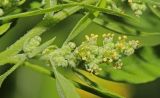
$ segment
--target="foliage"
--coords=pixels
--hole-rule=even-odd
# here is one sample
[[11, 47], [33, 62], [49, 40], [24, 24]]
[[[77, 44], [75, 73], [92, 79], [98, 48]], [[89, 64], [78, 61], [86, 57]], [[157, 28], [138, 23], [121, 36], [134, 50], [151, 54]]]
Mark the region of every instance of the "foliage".
[[[153, 0], [81, 0], [33, 0], [0, 0], [0, 24], [1, 22], [0, 31], [0, 67], [5, 67], [7, 64], [14, 65], [1, 75], [0, 76], [0, 87], [5, 79], [15, 70], [21, 66], [26, 66], [27, 67], [56, 79], [56, 84], [59, 95], [62, 98], [78, 98], [80, 97], [75, 90], [76, 87], [104, 98], [108, 97], [115, 98], [123, 98], [121, 96], [109, 91], [106, 91], [95, 82], [94, 82], [85, 76], [85, 71], [89, 72], [100, 78], [114, 81], [118, 81], [137, 84], [144, 83], [157, 79], [160, 75], [159, 56], [156, 52], [157, 48], [160, 43], [159, 35], [160, 17], [159, 11], [160, 7], [160, 2]], [[67, 29], [72, 24], [72, 30], [68, 30], [69, 33], [60, 47], [59, 49], [57, 45], [53, 44], [55, 40], [59, 39], [51, 32], [49, 32], [61, 22], [72, 17], [79, 22], [67, 24]], [[107, 33], [100, 37], [100, 41], [98, 41], [98, 35], [91, 34], [91, 36], [86, 35], [85, 31], [87, 27], [93, 24], [98, 27], [102, 27], [105, 30], [113, 34]], [[69, 72], [79, 75], [81, 80], [87, 83], [87, 85], [82, 84], [68, 76], [66, 76], [64, 72], [59, 71], [67, 67]], [[82, 43], [80, 45], [76, 44], [76, 40], [83, 32], [85, 33], [86, 41], [80, 40]], [[19, 28], [20, 24], [24, 24], [24, 28]], [[35, 59], [37, 63], [36, 65], [31, 61]], [[31, 18], [36, 21], [27, 21]], [[42, 65], [38, 65], [39, 62], [43, 62]], [[27, 23], [31, 25], [25, 27]], [[63, 27], [59, 28], [63, 30]], [[113, 39], [117, 37], [119, 39]], [[51, 37], [47, 36], [51, 35]], [[134, 50], [138, 48], [138, 50]]]

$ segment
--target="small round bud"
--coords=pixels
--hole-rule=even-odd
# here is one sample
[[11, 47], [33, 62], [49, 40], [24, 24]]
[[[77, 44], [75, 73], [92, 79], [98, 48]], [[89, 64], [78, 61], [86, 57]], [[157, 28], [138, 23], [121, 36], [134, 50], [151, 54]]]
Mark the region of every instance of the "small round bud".
[[76, 46], [76, 44], [72, 42], [70, 42], [67, 44], [71, 47], [70, 48], [74, 49]]

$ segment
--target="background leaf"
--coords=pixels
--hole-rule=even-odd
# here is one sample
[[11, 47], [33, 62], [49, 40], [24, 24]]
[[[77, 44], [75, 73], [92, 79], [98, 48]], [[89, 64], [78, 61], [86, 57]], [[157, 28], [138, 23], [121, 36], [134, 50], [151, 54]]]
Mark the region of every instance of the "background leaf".
[[16, 64], [12, 66], [14, 67], [11, 68], [3, 74], [1, 75], [0, 76], [0, 88], [2, 84], [7, 77], [15, 70], [25, 61], [23, 60], [21, 61], [20, 61]]
[[149, 82], [154, 80], [160, 77], [160, 67], [159, 63], [158, 63], [160, 59], [159, 59], [156, 57], [152, 48], [145, 48], [140, 50], [141, 52], [136, 54], [131, 57], [130, 57], [123, 59], [124, 65], [122, 69], [120, 70], [113, 69], [113, 67], [109, 65], [102, 65], [104, 72], [102, 72], [99, 76], [103, 78], [105, 78], [109, 77], [114, 80], [119, 81], [124, 81], [129, 83], [133, 83], [136, 84]]

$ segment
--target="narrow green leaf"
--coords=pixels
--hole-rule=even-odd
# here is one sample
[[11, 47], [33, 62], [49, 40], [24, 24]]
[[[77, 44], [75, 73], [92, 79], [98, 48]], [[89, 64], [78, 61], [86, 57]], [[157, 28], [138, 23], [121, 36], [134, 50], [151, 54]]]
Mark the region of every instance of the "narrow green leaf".
[[152, 5], [148, 4], [149, 7], [154, 14], [160, 18], [160, 11], [156, 8], [152, 7], [155, 5]]
[[[110, 26], [110, 23], [105, 21], [105, 20], [98, 18], [96, 18], [92, 21], [95, 23], [105, 28], [114, 32], [115, 33], [120, 34], [124, 34], [122, 31], [112, 26]], [[128, 35], [132, 35], [130, 34], [128, 34]], [[127, 34], [126, 34], [126, 35], [127, 35]]]
[[56, 37], [53, 38], [48, 41], [44, 43], [40, 46], [35, 49], [29, 54], [29, 58], [31, 58], [35, 56], [39, 53], [41, 52], [46, 48], [53, 43]]
[[89, 78], [85, 76], [86, 75], [82, 73], [78, 70], [74, 70], [76, 76], [78, 76], [78, 78], [79, 78], [84, 82], [90, 86], [93, 87], [99, 88], [99, 85], [93, 81], [89, 79]]
[[43, 14], [47, 12], [56, 11], [66, 8], [75, 6], [79, 5], [76, 3], [73, 3], [69, 4], [65, 4], [57, 5], [51, 8], [42, 9], [31, 11], [26, 12], [12, 15], [4, 16], [5, 17], [0, 17], [0, 20], [6, 21], [4, 20], [10, 20], [15, 18], [19, 18], [31, 16]]
[[6, 23], [0, 26], [0, 35], [4, 34], [10, 27], [11, 23]]
[[75, 88], [73, 84], [67, 79], [57, 71], [55, 66], [52, 61], [51, 59], [50, 61], [52, 65], [53, 71], [55, 75], [56, 80], [56, 84], [58, 93], [61, 98], [80, 98], [79, 94], [77, 93]]
[[92, 5], [82, 4], [81, 3], [82, 6], [88, 9], [99, 11], [105, 13], [112, 15], [119, 16], [120, 17], [124, 17], [128, 19], [133, 19], [136, 21], [134, 22], [139, 21], [137, 19], [133, 17], [128, 15], [121, 12], [116, 11], [105, 8], [97, 7]]
[[[65, 43], [71, 40], [77, 36], [79, 34], [90, 24], [91, 24], [93, 18], [94, 19], [96, 17], [98, 17], [99, 13], [98, 11], [94, 11], [92, 15], [92, 13], [88, 13], [80, 19], [73, 29], [72, 30], [68, 37], [67, 38], [65, 42]], [[103, 7], [105, 7], [106, 3], [106, 0], [100, 0], [97, 4], [96, 6]]]
[[105, 89], [106, 90], [103, 90], [95, 88], [89, 87], [80, 83], [74, 82], [73, 82], [76, 87], [86, 91], [94, 94], [101, 97], [102, 98], [124, 98], [124, 97], [114, 93]]
[[152, 0], [142, 0], [143, 2], [148, 3], [154, 5], [160, 6], [160, 2], [159, 2]]
[[12, 66], [14, 67], [11, 68], [3, 74], [0, 76], [0, 86], [1, 88], [2, 84], [7, 77], [15, 70], [25, 61], [23, 60], [20, 61], [16, 64]]
[[[44, 0], [45, 4], [45, 8], [51, 8], [57, 5], [57, 0]], [[54, 13], [54, 11], [50, 12], [49, 12], [45, 14], [45, 17], [52, 16]]]
[[80, 20], [75, 26], [67, 38], [65, 42], [65, 43], [73, 39], [74, 38], [83, 30], [91, 23], [91, 19], [89, 17], [90, 14], [88, 13], [84, 16], [80, 19]]

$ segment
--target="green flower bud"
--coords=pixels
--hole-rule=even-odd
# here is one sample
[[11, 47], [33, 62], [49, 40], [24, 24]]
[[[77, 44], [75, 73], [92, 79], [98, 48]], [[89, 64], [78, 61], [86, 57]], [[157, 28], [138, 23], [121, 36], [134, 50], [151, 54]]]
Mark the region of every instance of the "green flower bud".
[[139, 46], [139, 41], [131, 40], [133, 41], [130, 41], [128, 42], [129, 46], [135, 49], [137, 49]]
[[76, 44], [72, 42], [69, 42], [68, 44], [71, 49], [72, 49], [76, 48]]
[[27, 53], [31, 52], [31, 51], [40, 45], [41, 40], [40, 36], [35, 36], [35, 37], [31, 39], [27, 42], [24, 44], [23, 49], [24, 52]]
[[131, 6], [131, 8], [133, 11], [138, 10], [139, 7], [137, 3], [132, 3]]
[[142, 11], [141, 10], [137, 10], [133, 13], [136, 13], [134, 14], [138, 16], [142, 15]]
[[67, 67], [68, 65], [67, 59], [66, 61], [65, 58], [62, 56], [53, 56], [51, 59], [55, 65], [56, 66], [58, 66]]
[[124, 54], [128, 56], [134, 53], [134, 49], [132, 48], [127, 48], [126, 50], [125, 48]]
[[145, 9], [147, 8], [145, 3], [141, 2], [141, 1], [137, 3], [136, 1], [135, 3], [130, 1], [129, 4], [130, 2], [131, 8], [134, 12], [136, 16], [138, 16], [142, 15], [143, 11], [147, 10]]

